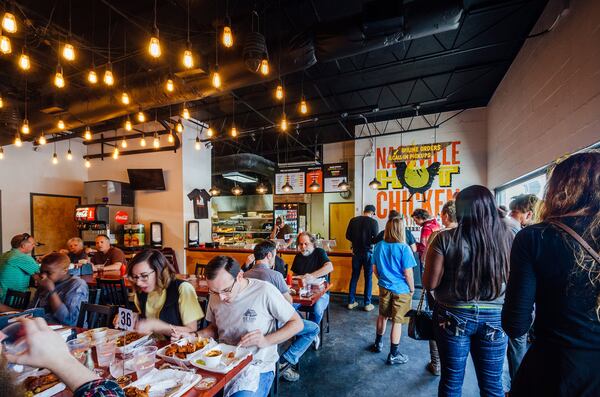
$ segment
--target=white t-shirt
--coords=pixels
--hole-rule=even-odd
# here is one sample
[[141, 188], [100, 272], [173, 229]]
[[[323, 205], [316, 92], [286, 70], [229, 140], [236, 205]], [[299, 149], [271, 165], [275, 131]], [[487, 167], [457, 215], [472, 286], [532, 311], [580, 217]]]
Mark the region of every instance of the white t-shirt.
[[[209, 302], [206, 319], [217, 327], [219, 341], [231, 345], [237, 345], [242, 336], [250, 332], [259, 329], [265, 336], [277, 330], [276, 323], [284, 324], [288, 322], [296, 312], [292, 306], [274, 286], [267, 282], [255, 279], [248, 279], [249, 285], [240, 292], [232, 303], [223, 303], [218, 296], [211, 295]], [[277, 345], [272, 345], [258, 350], [254, 355], [255, 362], [263, 362], [259, 365], [261, 372], [275, 371], [275, 364], [278, 360]]]

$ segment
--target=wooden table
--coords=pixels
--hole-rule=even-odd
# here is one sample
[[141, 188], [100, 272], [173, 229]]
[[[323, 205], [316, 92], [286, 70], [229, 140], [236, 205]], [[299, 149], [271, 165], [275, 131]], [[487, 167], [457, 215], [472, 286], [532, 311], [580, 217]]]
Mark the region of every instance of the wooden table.
[[[183, 394], [183, 397], [212, 397], [214, 396], [224, 389], [225, 385], [234, 377], [238, 374], [252, 362], [253, 357], [250, 355], [230, 371], [226, 374], [215, 373], [194, 367], [192, 367], [196, 373], [201, 375], [203, 378], [208, 377], [212, 377], [216, 379], [216, 383], [208, 390], [198, 390], [193, 388]], [[71, 390], [65, 389], [65, 390], [53, 396], [54, 397], [71, 397], [73, 394]], [[165, 341], [160, 341], [155, 344], [160, 348], [170, 343]], [[159, 359], [155, 365], [158, 369], [165, 361]], [[78, 333], [83, 329], [77, 329]], [[133, 374], [133, 379], [135, 379], [135, 373]]]

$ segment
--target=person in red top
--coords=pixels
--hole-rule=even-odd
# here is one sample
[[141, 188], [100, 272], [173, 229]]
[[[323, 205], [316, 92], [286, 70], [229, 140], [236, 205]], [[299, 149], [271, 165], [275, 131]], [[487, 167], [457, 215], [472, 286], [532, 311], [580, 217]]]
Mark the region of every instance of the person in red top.
[[441, 228], [434, 218], [431, 218], [431, 215], [425, 210], [420, 208], [413, 211], [411, 216], [414, 221], [417, 225], [421, 227], [420, 241], [417, 244], [417, 251], [422, 264], [424, 261], [424, 256], [427, 250], [428, 243], [430, 235]]

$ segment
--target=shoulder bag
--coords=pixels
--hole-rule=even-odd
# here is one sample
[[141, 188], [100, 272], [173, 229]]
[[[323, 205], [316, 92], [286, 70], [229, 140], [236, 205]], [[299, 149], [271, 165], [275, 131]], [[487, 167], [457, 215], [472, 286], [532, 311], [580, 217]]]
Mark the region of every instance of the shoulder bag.
[[416, 310], [411, 310], [406, 313], [405, 317], [409, 317], [408, 332], [409, 337], [416, 340], [434, 340], [433, 312], [424, 303], [426, 291], [422, 289], [420, 300]]
[[549, 221], [548, 223], [555, 226], [559, 228], [567, 233], [576, 240], [589, 255], [600, 265], [600, 254], [593, 249], [578, 233], [568, 226], [563, 223], [556, 221]]

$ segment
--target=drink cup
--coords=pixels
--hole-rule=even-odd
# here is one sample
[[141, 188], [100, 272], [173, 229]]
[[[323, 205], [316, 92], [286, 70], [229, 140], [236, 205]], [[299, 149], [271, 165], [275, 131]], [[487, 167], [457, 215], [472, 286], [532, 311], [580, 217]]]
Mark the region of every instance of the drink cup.
[[156, 360], [156, 354], [157, 350], [158, 350], [156, 346], [146, 346], [138, 349], [134, 352], [133, 365], [136, 372], [137, 378], [139, 379], [149, 372], [154, 368]]
[[116, 345], [115, 340], [106, 341], [102, 342], [96, 344], [97, 362], [99, 367], [108, 367], [113, 360], [115, 356], [116, 349]]
[[78, 338], [67, 342], [67, 345], [71, 354], [79, 361], [84, 364], [86, 360], [86, 352], [90, 347], [90, 339]]

